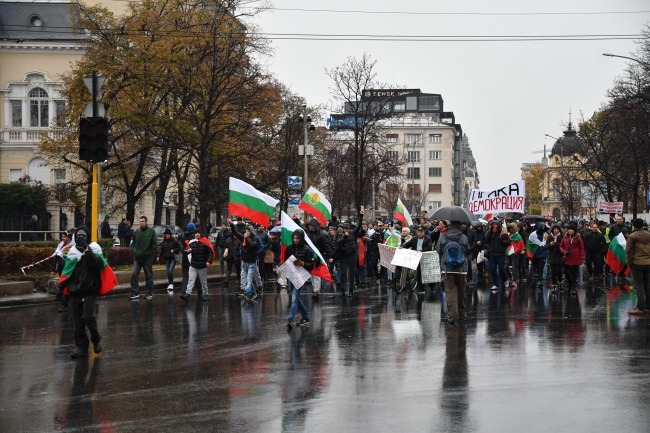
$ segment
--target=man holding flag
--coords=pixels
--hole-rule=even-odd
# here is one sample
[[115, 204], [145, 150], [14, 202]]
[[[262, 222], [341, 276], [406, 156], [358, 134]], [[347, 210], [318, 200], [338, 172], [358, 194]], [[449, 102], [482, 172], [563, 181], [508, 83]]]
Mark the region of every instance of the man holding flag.
[[[314, 251], [306, 244], [304, 231], [301, 229], [296, 229], [291, 235], [292, 244], [287, 247], [285, 251], [285, 260], [293, 255], [296, 259], [293, 265], [302, 267], [311, 273], [314, 266]], [[300, 297], [300, 290], [305, 286], [295, 287], [291, 280], [287, 279], [288, 284], [291, 295], [291, 305], [288, 320], [288, 328], [290, 331], [293, 327], [293, 321], [296, 313], [299, 308], [302, 317], [297, 326], [308, 326], [310, 322], [308, 312]]]
[[395, 210], [393, 216], [394, 220], [397, 220], [401, 222], [402, 226], [409, 227], [413, 226], [413, 222], [410, 215], [408, 211], [399, 198], [398, 199]]

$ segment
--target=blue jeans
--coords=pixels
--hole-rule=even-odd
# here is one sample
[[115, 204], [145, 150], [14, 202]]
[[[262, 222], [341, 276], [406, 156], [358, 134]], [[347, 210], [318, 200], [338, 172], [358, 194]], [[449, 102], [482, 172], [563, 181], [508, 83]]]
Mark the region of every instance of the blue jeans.
[[175, 258], [171, 257], [173, 258], [166, 259], [165, 262], [168, 281], [169, 285], [174, 283], [174, 270], [176, 263]]
[[255, 273], [256, 265], [255, 263], [250, 263], [242, 262], [242, 272], [245, 277], [244, 295], [248, 296], [252, 296], [255, 292], [254, 285], [253, 281]]
[[291, 291], [291, 305], [289, 314], [288, 318], [288, 322], [293, 322], [297, 310], [299, 309], [303, 319], [308, 320], [308, 312], [305, 306], [300, 297], [300, 291], [303, 287], [297, 288], [290, 282], [292, 281], [287, 280], [289, 287]]
[[503, 288], [503, 283], [506, 276], [505, 267], [505, 256], [492, 256], [489, 258], [490, 272], [491, 276], [493, 285], [501, 289]]

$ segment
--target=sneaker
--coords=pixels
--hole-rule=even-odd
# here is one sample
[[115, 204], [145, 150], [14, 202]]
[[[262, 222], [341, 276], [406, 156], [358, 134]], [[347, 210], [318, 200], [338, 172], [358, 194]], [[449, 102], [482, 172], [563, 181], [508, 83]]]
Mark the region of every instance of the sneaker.
[[291, 321], [290, 320], [287, 324], [288, 331], [289, 329], [290, 331], [293, 327], [293, 322]]
[[312, 297], [312, 299], [317, 300], [318, 300], [320, 296], [320, 292], [313, 292]]
[[491, 291], [496, 292], [499, 290], [497, 286], [493, 285], [491, 288]]
[[642, 310], [638, 308], [635, 308], [635, 309], [628, 312], [629, 315], [641, 315], [645, 314], [645, 310]]
[[167, 291], [172, 292], [174, 288], [173, 284], [169, 284], [167, 288]]
[[297, 326], [309, 326], [310, 321], [309, 320], [309, 319], [302, 318], [297, 324]]
[[64, 306], [62, 305], [58, 308], [58, 312], [60, 313], [67, 312], [69, 311], [69, 307], [68, 306]]
[[134, 301], [140, 300], [139, 299], [139, 295], [137, 294], [133, 295], [132, 294], [129, 298], [129, 300]]
[[93, 343], [94, 351], [95, 354], [98, 354], [102, 352], [101, 340], [96, 343]]
[[151, 300], [153, 296], [152, 294], [147, 294], [145, 297], [146, 300]]
[[71, 353], [71, 358], [75, 359], [80, 358], [88, 358], [89, 354], [88, 351], [83, 351], [77, 347], [75, 346]]
[[190, 296], [186, 294], [182, 294], [181, 296], [180, 294], [180, 298], [184, 301], [188, 302], [190, 300]]
[[206, 294], [205, 293], [202, 297], [202, 301], [203, 301], [207, 302], [208, 300], [208, 295]]
[[256, 300], [258, 297], [257, 293], [254, 293], [253, 295], [249, 297], [252, 300]]

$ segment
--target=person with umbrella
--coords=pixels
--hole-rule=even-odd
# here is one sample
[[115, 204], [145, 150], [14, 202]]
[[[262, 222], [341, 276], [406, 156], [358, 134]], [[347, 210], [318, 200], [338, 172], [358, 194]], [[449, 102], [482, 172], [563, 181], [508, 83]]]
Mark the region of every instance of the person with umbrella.
[[466, 258], [469, 250], [469, 243], [466, 235], [462, 233], [460, 222], [452, 220], [447, 231], [440, 235], [440, 239], [436, 246], [436, 250], [440, 257], [440, 265], [447, 299], [448, 309], [448, 324], [453, 325], [458, 322], [466, 319], [466, 297], [465, 292], [468, 263]]

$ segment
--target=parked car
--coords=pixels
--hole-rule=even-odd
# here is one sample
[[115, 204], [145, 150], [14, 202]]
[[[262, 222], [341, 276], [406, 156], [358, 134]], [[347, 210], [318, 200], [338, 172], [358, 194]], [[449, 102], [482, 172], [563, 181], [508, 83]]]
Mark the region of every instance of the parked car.
[[180, 239], [183, 233], [182, 229], [178, 226], [172, 225], [154, 225], [153, 227], [156, 232], [157, 238], [159, 243], [162, 241], [164, 233], [167, 228], [171, 229], [172, 233], [172, 234], [176, 239]]
[[221, 228], [219, 227], [214, 227], [210, 230], [209, 237], [210, 241], [214, 244], [215, 243], [218, 236], [221, 232]]

